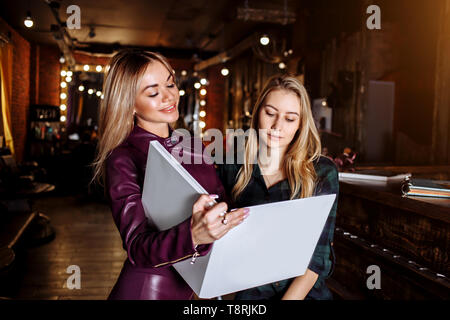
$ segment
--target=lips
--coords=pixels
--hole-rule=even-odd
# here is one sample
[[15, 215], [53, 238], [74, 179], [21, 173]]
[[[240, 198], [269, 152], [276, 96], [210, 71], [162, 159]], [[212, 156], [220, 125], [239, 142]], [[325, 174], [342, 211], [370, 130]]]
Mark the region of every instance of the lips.
[[176, 111], [176, 105], [174, 104], [172, 105], [171, 105], [165, 108], [160, 110], [162, 112], [166, 113], [170, 113]]
[[281, 136], [273, 135], [269, 133], [268, 132], [268, 136], [272, 139], [277, 139], [278, 140], [282, 138]]

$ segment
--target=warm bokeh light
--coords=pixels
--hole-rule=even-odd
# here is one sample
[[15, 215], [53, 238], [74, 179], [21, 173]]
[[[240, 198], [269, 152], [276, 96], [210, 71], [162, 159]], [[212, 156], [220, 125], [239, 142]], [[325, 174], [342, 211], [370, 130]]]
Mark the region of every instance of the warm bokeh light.
[[199, 116], [201, 117], [205, 117], [206, 115], [206, 113], [203, 109], [201, 112], [200, 110]]

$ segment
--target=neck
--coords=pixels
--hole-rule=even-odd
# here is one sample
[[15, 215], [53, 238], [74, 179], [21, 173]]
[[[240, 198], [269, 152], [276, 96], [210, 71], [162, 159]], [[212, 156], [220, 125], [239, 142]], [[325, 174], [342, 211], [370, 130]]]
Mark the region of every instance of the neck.
[[285, 148], [272, 148], [265, 146], [265, 151], [264, 148], [260, 148], [258, 158], [259, 165], [262, 170], [268, 174], [276, 173], [277, 171], [281, 170], [282, 166], [282, 162], [284, 157], [285, 152]]
[[147, 131], [159, 136], [160, 137], [165, 138], [169, 137], [169, 125], [166, 123], [151, 123], [138, 119], [137, 124], [138, 126]]

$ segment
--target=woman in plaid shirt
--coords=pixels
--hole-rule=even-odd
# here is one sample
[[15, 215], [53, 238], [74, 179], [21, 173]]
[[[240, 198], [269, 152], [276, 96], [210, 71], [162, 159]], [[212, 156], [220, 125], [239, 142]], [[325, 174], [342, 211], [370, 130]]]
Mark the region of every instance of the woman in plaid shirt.
[[[287, 76], [276, 76], [269, 80], [254, 107], [251, 131], [245, 146], [244, 164], [225, 164], [219, 167], [219, 174], [234, 207], [244, 207], [299, 198], [329, 194], [338, 194], [338, 173], [333, 161], [320, 155], [321, 147], [320, 138], [313, 119], [308, 95], [305, 88], [296, 78]], [[334, 255], [332, 245], [336, 215], [337, 195], [305, 275], [241, 291], [236, 294], [236, 299], [284, 299], [288, 300], [305, 299], [332, 299], [332, 295], [324, 281], [332, 274], [334, 263]], [[276, 252], [269, 255], [276, 259]]]

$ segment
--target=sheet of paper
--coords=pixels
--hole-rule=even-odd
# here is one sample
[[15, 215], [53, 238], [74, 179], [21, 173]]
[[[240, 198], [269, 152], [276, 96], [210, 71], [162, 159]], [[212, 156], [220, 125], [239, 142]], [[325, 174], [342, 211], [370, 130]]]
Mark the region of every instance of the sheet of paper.
[[[200, 298], [210, 298], [301, 275], [305, 273], [335, 198], [334, 194], [302, 199], [292, 200], [250, 207], [250, 216], [240, 225], [233, 229], [222, 238], [214, 243], [213, 248], [207, 256], [197, 258], [195, 264], [191, 264], [189, 259], [174, 264], [175, 268]], [[154, 141], [150, 146], [142, 200], [143, 206], [150, 223], [156, 225], [158, 229], [165, 230], [183, 221], [191, 215], [191, 208], [199, 195], [206, 192], [189, 174], [158, 142]]]

